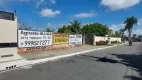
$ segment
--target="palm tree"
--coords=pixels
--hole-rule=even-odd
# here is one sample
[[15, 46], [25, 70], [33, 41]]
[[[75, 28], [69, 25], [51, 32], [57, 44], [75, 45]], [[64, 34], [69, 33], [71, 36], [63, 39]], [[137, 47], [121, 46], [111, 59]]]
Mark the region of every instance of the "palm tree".
[[136, 18], [133, 16], [125, 19], [127, 20], [124, 22], [125, 26], [125, 30], [128, 30], [129, 36], [129, 44], [130, 46], [132, 42], [131, 37], [132, 30], [133, 26], [137, 24], [137, 18]]
[[62, 27], [58, 29], [58, 32], [61, 33], [66, 33], [71, 34], [72, 32], [71, 33], [71, 29], [70, 25], [65, 26], [67, 25], [63, 25]]
[[81, 22], [77, 21], [79, 20], [75, 20], [72, 22], [70, 22], [71, 26], [70, 24], [71, 28], [71, 31], [74, 33], [79, 34], [81, 31]]

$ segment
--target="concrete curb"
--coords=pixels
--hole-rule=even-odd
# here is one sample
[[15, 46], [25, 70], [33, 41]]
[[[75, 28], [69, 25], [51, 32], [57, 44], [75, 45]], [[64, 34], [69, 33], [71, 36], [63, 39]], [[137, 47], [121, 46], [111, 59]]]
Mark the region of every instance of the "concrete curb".
[[[64, 55], [58, 56], [47, 58], [35, 60], [27, 61], [19, 62], [12, 62], [7, 64], [3, 64], [3, 66], [0, 66], [0, 73], [9, 71], [17, 69], [24, 69], [21, 67], [26, 66], [30, 66], [43, 63], [50, 61], [53, 61], [63, 58], [71, 57], [76, 55], [83, 54], [94, 51], [106, 49], [111, 48], [117, 46], [119, 45], [115, 45], [114, 46], [104, 47], [105, 48], [100, 48], [89, 50], [84, 51], [80, 52], [72, 53]], [[6, 69], [6, 66], [13, 65], [13, 63], [15, 63], [15, 64], [17, 68], [9, 70]], [[122, 43], [124, 44], [118, 44], [121, 45], [123, 45], [127, 43]]]
[[[31, 60], [31, 63], [34, 64], [38, 64], [50, 61], [58, 60], [58, 59], [70, 57], [77, 55], [83, 54], [94, 51], [106, 49], [111, 48], [117, 46], [119, 45], [115, 45], [113, 46], [112, 46], [101, 48], [93, 49], [80, 52], [72, 53], [64, 55], [52, 57], [48, 58], [35, 60]], [[122, 43], [124, 44], [118, 44], [121, 45], [123, 45], [127, 43]]]

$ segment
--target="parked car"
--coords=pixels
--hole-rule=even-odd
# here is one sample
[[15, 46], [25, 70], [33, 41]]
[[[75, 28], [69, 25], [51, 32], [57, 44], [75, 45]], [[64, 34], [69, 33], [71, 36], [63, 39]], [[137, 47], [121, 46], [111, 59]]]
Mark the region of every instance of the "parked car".
[[132, 38], [132, 41], [135, 42], [141, 42], [141, 39], [137, 38]]

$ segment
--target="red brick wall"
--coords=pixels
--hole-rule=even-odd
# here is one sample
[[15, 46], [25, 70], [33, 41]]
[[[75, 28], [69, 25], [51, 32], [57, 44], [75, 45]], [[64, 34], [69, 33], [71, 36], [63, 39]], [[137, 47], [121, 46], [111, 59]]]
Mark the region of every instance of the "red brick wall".
[[18, 49], [18, 53], [23, 53], [36, 52], [50, 50], [58, 50], [63, 49], [72, 48], [72, 46], [67, 45], [69, 44], [65, 44], [63, 45], [55, 45], [46, 47], [42, 47], [28, 48], [20, 48]]

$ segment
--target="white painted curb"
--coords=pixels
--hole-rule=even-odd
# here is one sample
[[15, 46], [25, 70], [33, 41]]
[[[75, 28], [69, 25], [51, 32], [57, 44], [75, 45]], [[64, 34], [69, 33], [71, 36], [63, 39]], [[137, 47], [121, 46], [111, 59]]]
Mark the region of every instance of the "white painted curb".
[[[24, 60], [19, 62], [14, 61], [16, 62], [11, 62], [10, 64], [10, 62], [6, 64], [4, 64], [2, 65], [1, 63], [0, 68], [0, 73], [8, 71], [9, 71], [11, 70], [6, 70], [6, 66], [12, 65], [15, 64], [16, 66], [17, 68], [18, 66], [17, 70], [18, 69], [23, 66], [34, 65], [44, 63], [50, 61], [58, 60], [59, 59], [73, 56], [85, 53], [92, 52], [93, 51], [106, 49], [111, 48], [117, 46], [119, 45], [114, 45], [115, 46], [112, 46], [101, 48], [94, 49], [80, 52], [72, 53], [64, 55], [58, 56], [47, 58], [35, 60], [27, 61]], [[127, 43], [122, 43], [124, 44], [118, 44], [121, 45], [123, 45]], [[14, 70], [15, 70], [15, 69], [11, 69]]]
[[[98, 50], [106, 49], [111, 48], [117, 46], [119, 45], [113, 45], [115, 46], [112, 46], [100, 48], [89, 50], [84, 51], [80, 52], [72, 53], [64, 55], [52, 57], [43, 59], [33, 60], [30, 62], [33, 64], [38, 64], [46, 62], [51, 61], [57, 60], [63, 58], [70, 57], [81, 54], [90, 52]], [[118, 44], [120, 45], [124, 45], [125, 43], [121, 44]]]

